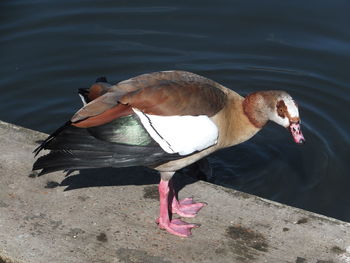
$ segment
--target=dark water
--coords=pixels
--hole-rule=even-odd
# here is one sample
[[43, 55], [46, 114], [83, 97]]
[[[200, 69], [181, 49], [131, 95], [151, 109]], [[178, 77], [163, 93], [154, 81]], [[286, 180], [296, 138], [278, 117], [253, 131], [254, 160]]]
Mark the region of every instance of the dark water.
[[288, 131], [271, 123], [253, 139], [237, 147], [222, 151], [212, 156], [209, 160], [214, 168], [213, 182], [288, 204], [344, 220], [350, 221], [350, 162], [349, 139], [350, 115], [349, 111], [350, 95], [350, 1], [327, 1], [184, 1], [95, 1], [3, 0], [0, 4], [1, 19], [0, 28], [0, 119], [44, 132], [50, 132], [70, 117], [81, 105], [76, 93], [77, 88], [88, 87], [98, 76], [107, 76], [113, 83], [141, 73], [161, 70], [180, 69], [191, 71], [208, 77], [244, 95], [255, 90], [283, 89], [292, 94], [299, 104], [303, 123], [303, 130], [308, 143], [303, 146], [294, 145]]

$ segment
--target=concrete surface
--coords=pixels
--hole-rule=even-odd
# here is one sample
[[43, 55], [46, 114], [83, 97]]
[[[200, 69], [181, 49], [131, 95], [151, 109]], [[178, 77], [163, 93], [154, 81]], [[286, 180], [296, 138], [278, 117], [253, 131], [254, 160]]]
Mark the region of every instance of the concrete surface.
[[290, 262], [302, 263], [350, 262], [350, 224], [266, 200], [250, 195], [188, 178], [180, 175], [176, 177], [181, 197], [194, 195], [196, 200], [205, 201], [209, 205], [202, 209], [197, 217], [186, 221], [202, 224], [200, 228], [193, 230], [193, 237], [185, 239], [173, 236], [157, 228], [155, 221], [158, 212], [157, 175], [143, 168], [121, 169], [108, 169], [77, 171], [68, 176], [60, 172], [38, 177], [30, 171], [34, 160], [32, 152], [39, 140], [45, 138], [44, 134], [2, 122], [0, 123], [0, 263], [17, 262], [31, 263], [50, 262], [72, 262], [76, 263], [103, 262], [151, 263], [190, 262]]

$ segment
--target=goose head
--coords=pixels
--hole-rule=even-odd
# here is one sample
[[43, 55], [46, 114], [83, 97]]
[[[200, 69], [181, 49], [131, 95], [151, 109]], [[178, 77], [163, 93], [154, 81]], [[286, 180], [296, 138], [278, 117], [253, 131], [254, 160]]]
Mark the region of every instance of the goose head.
[[276, 90], [271, 91], [262, 91], [253, 93], [248, 95], [244, 101], [244, 111], [247, 116], [252, 124], [257, 127], [262, 128], [269, 120], [274, 122], [288, 129], [296, 143], [301, 144], [305, 142], [305, 139], [302, 133], [300, 125], [301, 122], [297, 103], [293, 99], [287, 92]]

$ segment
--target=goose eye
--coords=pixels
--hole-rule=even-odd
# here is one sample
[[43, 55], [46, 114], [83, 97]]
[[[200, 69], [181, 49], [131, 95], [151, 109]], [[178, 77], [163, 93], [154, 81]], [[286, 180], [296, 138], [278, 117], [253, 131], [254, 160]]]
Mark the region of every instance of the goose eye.
[[278, 115], [282, 118], [285, 118], [285, 113], [287, 109], [287, 108], [283, 100], [282, 100], [278, 102], [277, 105], [277, 111]]
[[282, 117], [284, 117], [284, 114], [282, 109], [280, 107], [278, 110], [278, 115]]

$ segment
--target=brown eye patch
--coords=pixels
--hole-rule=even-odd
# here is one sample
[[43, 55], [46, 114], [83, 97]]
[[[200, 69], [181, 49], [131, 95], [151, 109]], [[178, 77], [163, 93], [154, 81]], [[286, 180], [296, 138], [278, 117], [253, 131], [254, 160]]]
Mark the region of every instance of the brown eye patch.
[[282, 100], [278, 101], [276, 108], [277, 108], [277, 112], [280, 117], [285, 118], [287, 113], [288, 112], [287, 107], [284, 102], [285, 101]]

